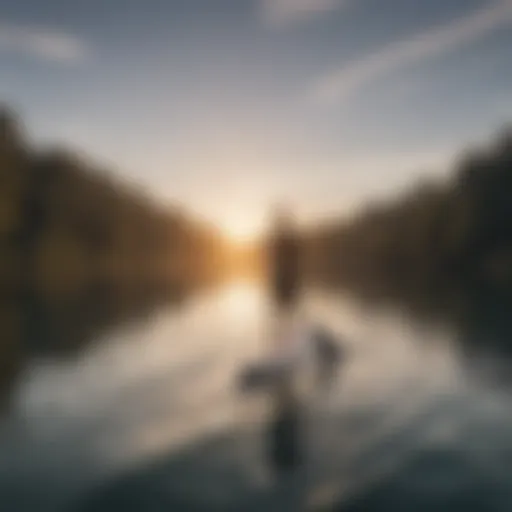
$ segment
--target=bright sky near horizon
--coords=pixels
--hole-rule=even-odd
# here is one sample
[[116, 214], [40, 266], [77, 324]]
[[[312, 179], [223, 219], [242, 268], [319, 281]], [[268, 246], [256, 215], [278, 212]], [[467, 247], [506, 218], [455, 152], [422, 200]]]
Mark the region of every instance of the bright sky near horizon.
[[62, 141], [81, 150], [162, 198], [180, 202], [238, 234], [259, 229], [276, 199], [289, 202], [303, 219], [342, 213], [374, 197], [394, 193], [423, 175], [442, 173], [461, 149], [474, 142], [486, 142], [506, 122], [512, 120], [512, 0], [139, 0], [20, 0], [3, 5], [0, 16], [0, 98], [19, 109], [32, 136], [39, 141]]

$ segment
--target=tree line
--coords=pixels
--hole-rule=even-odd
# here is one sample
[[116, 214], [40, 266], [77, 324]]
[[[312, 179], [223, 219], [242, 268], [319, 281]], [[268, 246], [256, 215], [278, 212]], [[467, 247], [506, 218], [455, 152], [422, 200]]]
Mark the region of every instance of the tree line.
[[115, 283], [121, 285], [156, 285], [176, 288], [190, 286], [199, 281], [211, 279], [220, 271], [224, 244], [221, 235], [211, 226], [195, 221], [176, 208], [158, 206], [138, 188], [114, 178], [111, 173], [92, 164], [85, 158], [62, 148], [35, 149], [31, 146], [19, 120], [9, 109], [2, 108], [0, 114], [0, 290], [4, 293], [14, 293], [27, 288], [38, 290], [45, 294], [75, 292], [94, 283]]
[[386, 293], [395, 291], [434, 290], [465, 285], [469, 283], [512, 291], [512, 130], [504, 130], [493, 143], [485, 147], [469, 150], [459, 157], [448, 179], [422, 182], [398, 198], [369, 205], [349, 220], [317, 227], [304, 234], [305, 270], [310, 280], [361, 289], [380, 289]]

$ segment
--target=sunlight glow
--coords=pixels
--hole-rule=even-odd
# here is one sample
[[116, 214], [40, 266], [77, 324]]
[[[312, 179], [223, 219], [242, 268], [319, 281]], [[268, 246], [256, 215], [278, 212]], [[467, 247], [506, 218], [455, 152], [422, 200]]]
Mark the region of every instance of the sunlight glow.
[[234, 216], [221, 223], [221, 228], [232, 241], [239, 242], [248, 242], [253, 241], [263, 235], [264, 231], [263, 224], [259, 219], [248, 216], [238, 215], [239, 216]]

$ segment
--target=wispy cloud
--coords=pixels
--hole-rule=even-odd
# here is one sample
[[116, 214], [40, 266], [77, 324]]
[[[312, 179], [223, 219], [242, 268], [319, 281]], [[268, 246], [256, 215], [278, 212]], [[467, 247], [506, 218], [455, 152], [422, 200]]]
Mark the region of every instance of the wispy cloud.
[[463, 16], [449, 23], [429, 29], [416, 35], [415, 37], [393, 43], [379, 51], [349, 65], [341, 69], [328, 74], [317, 82], [313, 88], [314, 98], [324, 103], [337, 103], [342, 102], [361, 87], [395, 70], [422, 60], [439, 55], [461, 46], [469, 44], [476, 40], [497, 29], [512, 24], [512, 0], [498, 0], [484, 7]]
[[43, 60], [65, 64], [74, 64], [85, 61], [89, 56], [90, 50], [87, 44], [79, 38], [61, 31], [32, 26], [26, 26], [0, 22], [0, 52], [19, 53], [31, 56]]
[[317, 15], [335, 10], [345, 3], [345, 0], [260, 0], [261, 14], [264, 22], [269, 25], [275, 27], [281, 27], [302, 22]]

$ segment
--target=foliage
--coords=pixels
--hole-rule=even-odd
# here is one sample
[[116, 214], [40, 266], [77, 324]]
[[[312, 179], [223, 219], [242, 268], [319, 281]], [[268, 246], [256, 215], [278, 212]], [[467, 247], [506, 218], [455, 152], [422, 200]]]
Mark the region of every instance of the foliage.
[[114, 179], [112, 175], [97, 168], [83, 158], [60, 148], [37, 151], [30, 147], [18, 120], [11, 112], [4, 110], [0, 115], [0, 286], [2, 291], [35, 288], [44, 293], [70, 293], [101, 281], [120, 282], [136, 286], [150, 284], [185, 288], [193, 280], [210, 278], [218, 271], [215, 255], [221, 251], [221, 238], [211, 227], [194, 222], [177, 210], [159, 207], [137, 188]]
[[500, 287], [512, 287], [512, 133], [507, 131], [488, 149], [469, 152], [460, 159], [450, 179], [443, 183], [423, 183], [401, 197], [386, 203], [370, 205], [349, 222], [318, 228], [305, 234], [306, 269], [309, 276], [315, 279], [358, 287], [383, 287], [389, 289], [420, 289], [472, 282], [478, 282]]

